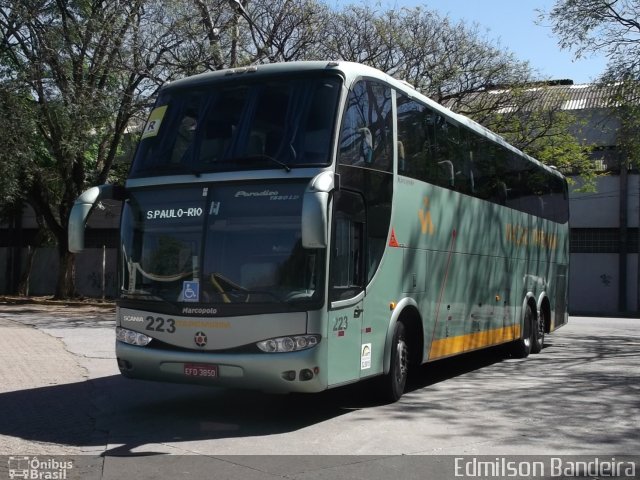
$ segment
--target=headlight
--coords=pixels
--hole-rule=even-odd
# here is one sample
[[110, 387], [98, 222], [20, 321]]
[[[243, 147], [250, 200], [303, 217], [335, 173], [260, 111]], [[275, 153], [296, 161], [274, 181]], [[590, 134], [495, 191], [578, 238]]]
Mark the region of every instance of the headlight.
[[301, 336], [281, 337], [261, 341], [256, 344], [261, 351], [269, 353], [275, 353], [299, 351], [314, 347], [320, 342], [320, 335], [299, 335]]
[[123, 328], [117, 326], [116, 331], [116, 340], [132, 345], [141, 346], [146, 346], [151, 342], [152, 338], [142, 333], [137, 332]]

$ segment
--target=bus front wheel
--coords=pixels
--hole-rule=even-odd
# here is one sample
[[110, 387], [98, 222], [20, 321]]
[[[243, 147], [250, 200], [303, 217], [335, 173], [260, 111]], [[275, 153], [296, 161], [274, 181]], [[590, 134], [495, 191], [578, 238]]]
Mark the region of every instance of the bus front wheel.
[[397, 322], [394, 327], [394, 331], [390, 362], [390, 372], [383, 377], [383, 384], [382, 386], [385, 400], [394, 402], [400, 399], [404, 391], [407, 379], [409, 364], [409, 349], [407, 344], [404, 324], [401, 322]]

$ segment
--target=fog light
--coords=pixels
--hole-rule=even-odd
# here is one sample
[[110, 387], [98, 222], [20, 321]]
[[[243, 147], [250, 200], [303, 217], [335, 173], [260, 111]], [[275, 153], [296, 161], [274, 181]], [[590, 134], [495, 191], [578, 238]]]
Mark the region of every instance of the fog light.
[[299, 377], [301, 381], [307, 381], [312, 379], [314, 375], [312, 371], [308, 369], [304, 369], [300, 371], [300, 377]]
[[294, 371], [287, 371], [282, 373], [282, 376], [285, 380], [290, 381], [294, 381], [296, 377], [296, 372]]
[[132, 369], [132, 366], [130, 362], [126, 360], [118, 358], [117, 361], [119, 369], [127, 371]]

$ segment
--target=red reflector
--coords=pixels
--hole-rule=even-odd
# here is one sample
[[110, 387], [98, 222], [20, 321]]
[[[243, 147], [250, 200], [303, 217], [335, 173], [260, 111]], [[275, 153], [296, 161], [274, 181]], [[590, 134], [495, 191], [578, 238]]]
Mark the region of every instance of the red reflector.
[[338, 336], [341, 337], [345, 335], [345, 331], [343, 330], [341, 330], [338, 332]]
[[392, 247], [399, 247], [399, 244], [396, 238], [395, 231], [393, 227], [391, 233], [391, 234], [389, 242], [389, 246]]
[[372, 328], [370, 327], [366, 327], [365, 329], [365, 333], [370, 333], [372, 332]]

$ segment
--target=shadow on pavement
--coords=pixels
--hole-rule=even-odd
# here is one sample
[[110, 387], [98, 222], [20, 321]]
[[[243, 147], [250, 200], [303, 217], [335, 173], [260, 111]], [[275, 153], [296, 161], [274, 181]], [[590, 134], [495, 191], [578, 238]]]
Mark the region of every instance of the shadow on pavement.
[[[290, 432], [331, 419], [355, 410], [381, 406], [374, 380], [314, 394], [298, 394], [280, 395], [257, 392], [132, 380], [116, 375], [82, 382], [0, 393], [0, 409], [4, 418], [0, 425], [0, 434], [34, 441], [76, 446], [103, 447], [108, 444], [123, 444], [104, 453], [109, 456], [154, 455], [154, 452], [130, 453], [133, 449], [142, 445], [167, 442], [270, 435]], [[471, 362], [458, 359], [439, 362], [436, 368], [424, 367], [411, 378], [408, 391], [425, 388], [438, 382], [500, 360], [498, 355], [476, 354], [469, 356], [480, 360]]]
[[[405, 397], [394, 405], [383, 405], [375, 400], [374, 384], [370, 382], [341, 388], [314, 395], [272, 395], [255, 392], [224, 390], [213, 387], [189, 386], [129, 380], [120, 376], [110, 376], [77, 383], [44, 387], [0, 394], [0, 434], [34, 441], [79, 446], [103, 447], [107, 445], [121, 445], [105, 452], [105, 456], [155, 455], [160, 452], [131, 453], [139, 446], [166, 442], [274, 435], [293, 431], [361, 409], [384, 408], [388, 418], [412, 418], [433, 416], [445, 421], [458, 423], [493, 404], [502, 410], [502, 417], [513, 423], [512, 434], [515, 439], [522, 435], [532, 434], [545, 423], [554, 427], [557, 418], [568, 412], [563, 432], [578, 444], [586, 439], [584, 425], [589, 425], [589, 431], [613, 442], [637, 438], [638, 428], [634, 421], [615, 430], [608, 430], [602, 419], [623, 415], [637, 419], [640, 407], [640, 372], [637, 368], [617, 371], [585, 367], [596, 362], [615, 362], [623, 357], [634, 356], [627, 365], [640, 365], [640, 354], [637, 339], [590, 337], [563, 339], [563, 345], [551, 344], [542, 355], [535, 355], [526, 360], [504, 360], [500, 349], [493, 349], [436, 362], [423, 367], [412, 376]], [[492, 426], [469, 421], [469, 434], [481, 435]], [[375, 415], [363, 415], [362, 422], [375, 421]]]

